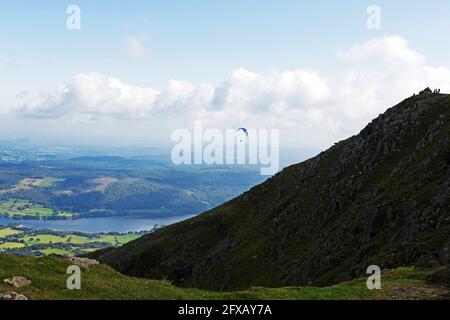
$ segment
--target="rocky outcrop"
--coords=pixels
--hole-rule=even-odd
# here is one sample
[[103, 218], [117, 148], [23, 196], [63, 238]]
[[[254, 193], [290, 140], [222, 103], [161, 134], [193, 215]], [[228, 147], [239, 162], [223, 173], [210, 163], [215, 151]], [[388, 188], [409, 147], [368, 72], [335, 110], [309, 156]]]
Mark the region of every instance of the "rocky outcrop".
[[20, 288], [28, 285], [31, 284], [31, 281], [24, 277], [20, 276], [13, 276], [12, 278], [4, 279], [4, 282], [9, 284], [17, 288]]
[[67, 260], [74, 265], [79, 266], [84, 268], [88, 268], [99, 264], [99, 261], [93, 259], [76, 257], [69, 257]]
[[0, 301], [3, 300], [28, 300], [27, 297], [21, 294], [19, 294], [15, 292], [7, 292], [5, 293], [0, 293]]

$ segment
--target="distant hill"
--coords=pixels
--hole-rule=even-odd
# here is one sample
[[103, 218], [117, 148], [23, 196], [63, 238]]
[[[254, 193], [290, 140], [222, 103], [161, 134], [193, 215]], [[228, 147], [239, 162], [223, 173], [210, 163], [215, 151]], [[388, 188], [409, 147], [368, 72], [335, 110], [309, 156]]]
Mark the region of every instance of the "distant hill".
[[102, 162], [115, 162], [130, 161], [127, 159], [122, 157], [116, 156], [86, 156], [82, 157], [78, 157], [70, 159], [70, 160], [75, 161], [83, 161]]
[[235, 197], [264, 180], [256, 169], [244, 167], [224, 167], [196, 168], [188, 166], [176, 166], [172, 164], [150, 159], [103, 156], [87, 156], [64, 160], [41, 160], [21, 162], [0, 162], [0, 216], [3, 212], [2, 205], [13, 198], [30, 202], [30, 205], [40, 205], [55, 211], [68, 212], [74, 217], [137, 216], [154, 217], [187, 216], [204, 212]]
[[227, 203], [193, 219], [168, 227], [130, 243], [116, 250], [93, 255], [124, 274], [155, 279], [165, 278], [180, 286], [217, 290], [236, 290], [257, 286], [276, 287], [313, 284], [326, 285], [348, 280], [363, 275], [370, 264], [385, 268], [416, 265], [430, 266], [449, 263], [450, 229], [450, 96], [424, 93], [407, 99], [378, 117], [359, 134], [339, 143], [311, 160], [289, 167], [271, 179]]

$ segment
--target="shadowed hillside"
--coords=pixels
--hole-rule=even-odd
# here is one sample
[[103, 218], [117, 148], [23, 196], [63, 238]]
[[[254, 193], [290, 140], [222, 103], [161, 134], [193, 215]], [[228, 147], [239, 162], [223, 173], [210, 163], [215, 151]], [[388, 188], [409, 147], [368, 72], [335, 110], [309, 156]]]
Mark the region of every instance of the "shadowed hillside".
[[236, 290], [257, 286], [276, 287], [311, 284], [328, 285], [363, 275], [369, 265], [376, 264], [383, 268], [418, 265], [429, 266], [449, 263], [450, 229], [450, 95], [422, 94], [407, 99], [374, 120], [358, 135], [341, 142], [311, 160], [289, 167], [271, 179], [237, 198], [196, 218], [165, 228], [113, 251], [97, 253], [93, 255], [124, 274], [155, 279], [168, 278], [176, 285], [214, 290]]

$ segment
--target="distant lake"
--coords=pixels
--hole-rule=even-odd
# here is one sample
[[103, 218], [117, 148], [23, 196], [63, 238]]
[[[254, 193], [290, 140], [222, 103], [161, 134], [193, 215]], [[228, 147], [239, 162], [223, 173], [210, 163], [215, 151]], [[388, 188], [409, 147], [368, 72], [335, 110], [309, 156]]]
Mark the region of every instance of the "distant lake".
[[127, 216], [125, 217], [111, 217], [89, 218], [73, 220], [59, 220], [55, 221], [35, 220], [22, 220], [0, 217], [0, 226], [4, 226], [10, 224], [20, 224], [22, 227], [34, 229], [51, 229], [59, 231], [72, 231], [89, 233], [114, 232], [124, 233], [131, 232], [135, 232], [151, 230], [156, 225], [170, 225], [190, 218], [193, 216], [187, 216], [160, 218], [132, 217]]

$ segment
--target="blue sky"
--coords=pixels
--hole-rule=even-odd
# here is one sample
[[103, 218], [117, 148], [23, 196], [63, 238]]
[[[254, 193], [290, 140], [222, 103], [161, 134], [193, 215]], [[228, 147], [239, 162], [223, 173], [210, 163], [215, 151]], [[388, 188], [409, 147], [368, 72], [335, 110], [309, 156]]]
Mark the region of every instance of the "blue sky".
[[[336, 59], [336, 54], [372, 40], [395, 36], [407, 41], [407, 47], [423, 56], [427, 66], [449, 68], [448, 53], [450, 45], [448, 41], [450, 2], [444, 0], [424, 1], [356, 1], [245, 0], [145, 1], [20, 1], [3, 2], [0, 15], [0, 111], [15, 107], [17, 95], [22, 92], [33, 94], [51, 92], [61, 84], [67, 83], [72, 93], [76, 91], [71, 83], [73, 76], [95, 72], [131, 85], [165, 92], [170, 80], [185, 81], [194, 86], [205, 84], [218, 88], [229, 82], [232, 73], [240, 68], [259, 75], [267, 75], [274, 71], [303, 70], [315, 71], [328, 81], [342, 82], [334, 77], [346, 71]], [[317, 141], [317, 145], [324, 145], [357, 129], [374, 114], [381, 111], [377, 109], [351, 124], [351, 130], [336, 129]], [[66, 9], [71, 3], [81, 7], [81, 30], [69, 31], [66, 27]], [[382, 9], [381, 30], [370, 30], [366, 27], [367, 7], [373, 3]], [[127, 47], [135, 43], [142, 54], [138, 57]], [[108, 126], [103, 110], [101, 119], [94, 126]], [[316, 108], [314, 100], [304, 98], [297, 103], [311, 103], [310, 108]], [[318, 109], [302, 119], [314, 118]], [[185, 117], [176, 124], [191, 123]], [[253, 105], [247, 109], [250, 116], [255, 109]], [[17, 127], [14, 132], [1, 131], [13, 135], [18, 132]], [[389, 103], [398, 97], [393, 97], [385, 101]], [[269, 82], [278, 81], [275, 75]], [[39, 119], [48, 122], [56, 119]], [[274, 114], [272, 110], [265, 118]], [[257, 92], [264, 96], [264, 90]]]
[[[255, 71], [263, 71], [272, 68], [289, 69], [302, 67], [331, 68], [334, 51], [344, 49], [357, 42], [382, 34], [400, 34], [435, 64], [448, 64], [448, 40], [450, 3], [446, 1], [377, 1], [383, 12], [383, 27], [380, 31], [368, 30], [365, 25], [367, 17], [366, 8], [374, 1], [302, 1], [298, 0], [264, 1], [251, 0], [129, 1], [18, 1], [2, 3], [0, 29], [2, 58], [7, 60], [26, 70], [15, 70], [11, 75], [30, 77], [16, 79], [21, 82], [29, 81], [31, 86], [37, 87], [35, 80], [42, 71], [48, 75], [39, 84], [53, 84], [80, 71], [93, 69], [129, 79], [137, 84], [163, 86], [171, 77], [195, 82], [219, 82], [234, 69], [242, 66]], [[121, 51], [121, 41], [128, 35], [144, 38], [150, 56], [146, 64], [134, 64], [126, 59]], [[65, 27], [66, 7], [73, 3], [79, 5], [82, 11], [82, 27], [80, 31], [70, 32]]]

